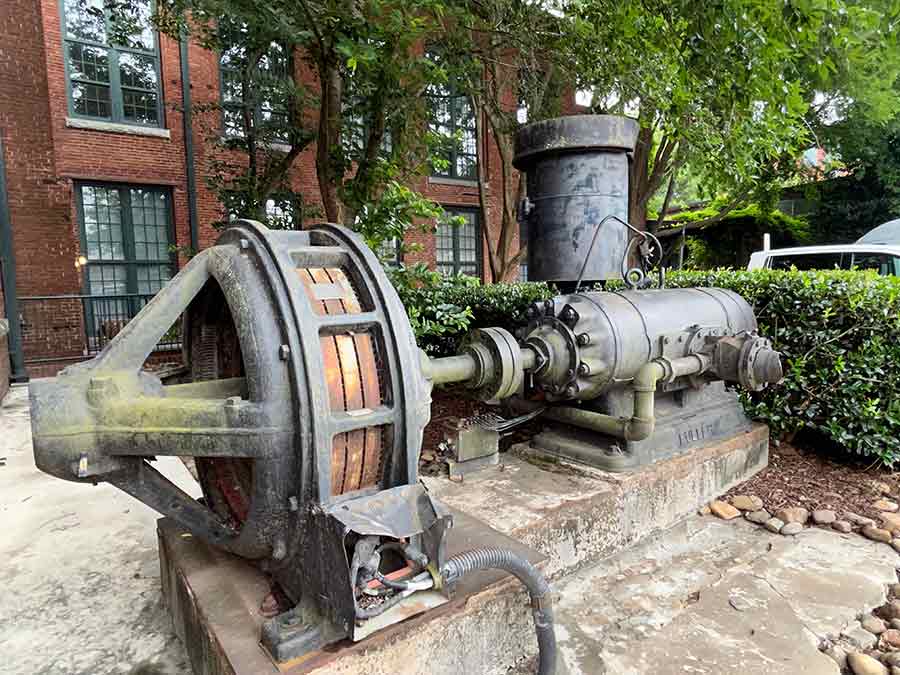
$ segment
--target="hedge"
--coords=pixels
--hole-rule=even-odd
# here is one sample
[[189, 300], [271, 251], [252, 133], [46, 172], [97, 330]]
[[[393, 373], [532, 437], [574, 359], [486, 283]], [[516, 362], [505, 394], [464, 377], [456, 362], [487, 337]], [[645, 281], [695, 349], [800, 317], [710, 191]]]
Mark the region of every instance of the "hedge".
[[[873, 272], [841, 271], [804, 272], [763, 270], [749, 271], [720, 270], [670, 273], [666, 282], [670, 287], [713, 286], [731, 289], [743, 296], [755, 309], [762, 334], [770, 338], [782, 354], [786, 375], [782, 383], [758, 393], [741, 395], [749, 416], [768, 423], [775, 438], [789, 437], [803, 429], [816, 429], [849, 451], [881, 460], [887, 466], [900, 460], [900, 278], [876, 276]], [[473, 327], [496, 325], [510, 328], [521, 324], [528, 304], [554, 295], [546, 284], [530, 283], [484, 285], [463, 278], [447, 280], [431, 277], [430, 282], [417, 288], [399, 288], [421, 345], [433, 356], [452, 354], [463, 335]]]

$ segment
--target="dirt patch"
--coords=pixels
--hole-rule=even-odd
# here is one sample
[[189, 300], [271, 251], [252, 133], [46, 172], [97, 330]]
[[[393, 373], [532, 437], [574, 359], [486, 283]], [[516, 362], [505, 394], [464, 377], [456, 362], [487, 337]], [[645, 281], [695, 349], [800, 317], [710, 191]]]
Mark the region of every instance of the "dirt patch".
[[880, 512], [871, 505], [882, 495], [883, 485], [889, 486], [893, 500], [900, 494], [900, 474], [851, 457], [836, 455], [830, 451], [820, 452], [783, 443], [778, 447], [771, 445], [768, 467], [749, 480], [731, 490], [728, 495], [744, 494], [759, 496], [763, 501], [765, 507], [771, 514], [783, 507], [802, 506], [810, 510], [819, 509], [833, 509], [840, 517], [848, 511], [878, 520]]
[[[454, 418], [464, 418], [488, 413], [492, 413], [508, 418], [513, 417], [517, 414], [504, 410], [499, 406], [492, 406], [467, 398], [466, 392], [452, 389], [436, 389], [433, 393], [433, 400], [431, 410], [431, 420], [425, 429], [419, 465], [419, 473], [426, 476], [445, 475], [449, 472], [445, 460], [453, 454], [446, 445], [445, 440], [452, 426]], [[502, 454], [513, 444], [525, 441], [539, 431], [542, 426], [540, 420], [520, 425], [507, 433], [500, 436], [499, 449]]]

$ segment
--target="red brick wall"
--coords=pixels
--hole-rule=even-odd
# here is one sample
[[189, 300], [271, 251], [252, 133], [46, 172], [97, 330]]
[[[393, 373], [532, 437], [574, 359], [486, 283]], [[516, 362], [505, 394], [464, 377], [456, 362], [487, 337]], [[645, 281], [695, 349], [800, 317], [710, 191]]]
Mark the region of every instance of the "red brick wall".
[[[71, 128], [66, 122], [68, 108], [65, 77], [62, 28], [58, 0], [4, 0], [0, 20], [0, 133], [4, 143], [19, 297], [82, 293], [82, 278], [74, 263], [80, 254], [73, 187], [76, 180], [97, 180], [137, 184], [157, 184], [171, 186], [176, 246], [187, 247], [190, 243], [182, 114], [180, 54], [178, 42], [160, 35], [160, 64], [165, 123], [170, 138], [162, 138]], [[55, 301], [52, 309], [27, 300], [20, 302], [26, 354], [32, 376], [49, 373], [71, 361], [83, 358], [81, 339], [84, 318], [74, 302]], [[208, 129], [217, 122], [217, 112], [194, 115], [194, 137], [200, 248], [209, 247], [218, 236], [211, 224], [222, 217], [221, 207], [204, 183], [212, 148], [206, 144]], [[192, 103], [199, 104], [219, 101], [218, 56], [192, 43], [189, 48]], [[477, 184], [444, 184], [423, 177], [415, 187], [442, 205], [478, 207]], [[319, 201], [315, 169], [315, 146], [309, 147], [295, 162], [291, 183], [312, 203]], [[491, 212], [496, 220], [501, 196], [495, 169], [500, 161], [492, 142], [485, 145]], [[434, 235], [412, 232], [408, 239], [421, 245], [422, 252], [408, 256], [407, 261], [435, 262]], [[49, 351], [62, 360], [57, 364], [37, 364], [32, 357]], [[314, 84], [314, 77], [302, 59], [298, 60], [303, 79]], [[496, 237], [497, 223], [488, 223], [491, 238]], [[487, 276], [486, 250], [483, 267]]]

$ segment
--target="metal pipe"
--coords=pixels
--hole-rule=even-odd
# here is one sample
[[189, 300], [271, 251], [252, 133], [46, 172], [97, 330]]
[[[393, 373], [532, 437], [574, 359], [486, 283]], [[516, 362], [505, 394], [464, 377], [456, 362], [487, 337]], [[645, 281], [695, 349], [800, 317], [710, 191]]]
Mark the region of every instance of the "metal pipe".
[[463, 382], [474, 378], [477, 374], [477, 364], [474, 357], [467, 354], [446, 357], [427, 360], [426, 375], [434, 384], [439, 384], [455, 382]]
[[28, 378], [25, 363], [16, 286], [16, 262], [12, 226], [6, 181], [5, 152], [1, 133], [0, 135], [0, 287], [4, 295], [6, 316], [9, 320], [8, 344], [11, 367], [11, 378], [13, 382], [27, 382]]
[[186, 31], [180, 38], [179, 44], [182, 103], [182, 114], [188, 209], [188, 219], [190, 238], [191, 256], [195, 255], [199, 250], [197, 193], [196, 188], [196, 175], [194, 159], [191, 90], [189, 62], [189, 35]]
[[[652, 434], [655, 427], [655, 415], [654, 408], [656, 387], [660, 380], [670, 380], [675, 378], [704, 372], [710, 365], [709, 357], [699, 354], [693, 354], [686, 357], [671, 360], [663, 358], [648, 362], [638, 370], [631, 384], [634, 395], [632, 418], [618, 417], [570, 406], [549, 407], [544, 411], [543, 417], [631, 441], [639, 441], [647, 438]], [[535, 409], [541, 405], [533, 402], [513, 400], [512, 405], [517, 409], [530, 411]]]
[[[460, 354], [455, 356], [436, 358], [430, 358], [424, 360], [426, 377], [431, 380], [433, 384], [456, 383], [469, 381], [478, 376], [478, 361], [470, 354]], [[521, 361], [523, 370], [528, 371], [533, 369], [537, 362], [537, 356], [531, 347], [521, 347]]]

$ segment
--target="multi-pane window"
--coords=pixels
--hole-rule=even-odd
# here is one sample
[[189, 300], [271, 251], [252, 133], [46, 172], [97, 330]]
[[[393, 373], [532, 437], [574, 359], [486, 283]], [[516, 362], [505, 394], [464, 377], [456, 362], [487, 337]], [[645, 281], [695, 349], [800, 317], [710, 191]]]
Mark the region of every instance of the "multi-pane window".
[[442, 141], [441, 148], [435, 153], [443, 162], [432, 167], [432, 176], [473, 180], [477, 179], [477, 144], [474, 108], [470, 98], [459, 93], [455, 87], [444, 85], [431, 85], [428, 92], [431, 105], [431, 117], [430, 128]]
[[78, 216], [86, 262], [84, 268], [85, 293], [91, 297], [86, 307], [89, 336], [98, 340], [121, 328], [172, 276], [170, 196], [168, 190], [150, 187], [79, 184], [76, 188]]
[[248, 63], [248, 51], [245, 45], [234, 45], [224, 50], [220, 57], [221, 79], [221, 93], [224, 131], [227, 136], [238, 138], [246, 136], [244, 112], [249, 113], [249, 123], [258, 130], [270, 130], [274, 140], [286, 141], [288, 117], [284, 99], [287, 93], [285, 87], [290, 78], [289, 56], [287, 48], [280, 43], [272, 42], [264, 53], [251, 55], [255, 63]]
[[388, 239], [383, 240], [376, 251], [376, 253], [383, 264], [389, 267], [398, 267], [401, 263], [401, 241], [396, 236]]
[[436, 231], [436, 254], [437, 268], [440, 273], [447, 275], [463, 274], [480, 277], [481, 273], [480, 264], [480, 226], [478, 212], [473, 210], [451, 209], [445, 209], [449, 215], [463, 218], [463, 224], [439, 224]]
[[64, 45], [70, 112], [74, 116], [158, 127], [161, 121], [159, 59], [155, 33], [151, 26], [151, 0], [131, 0], [126, 3], [110, 3], [103, 0], [63, 0]]

